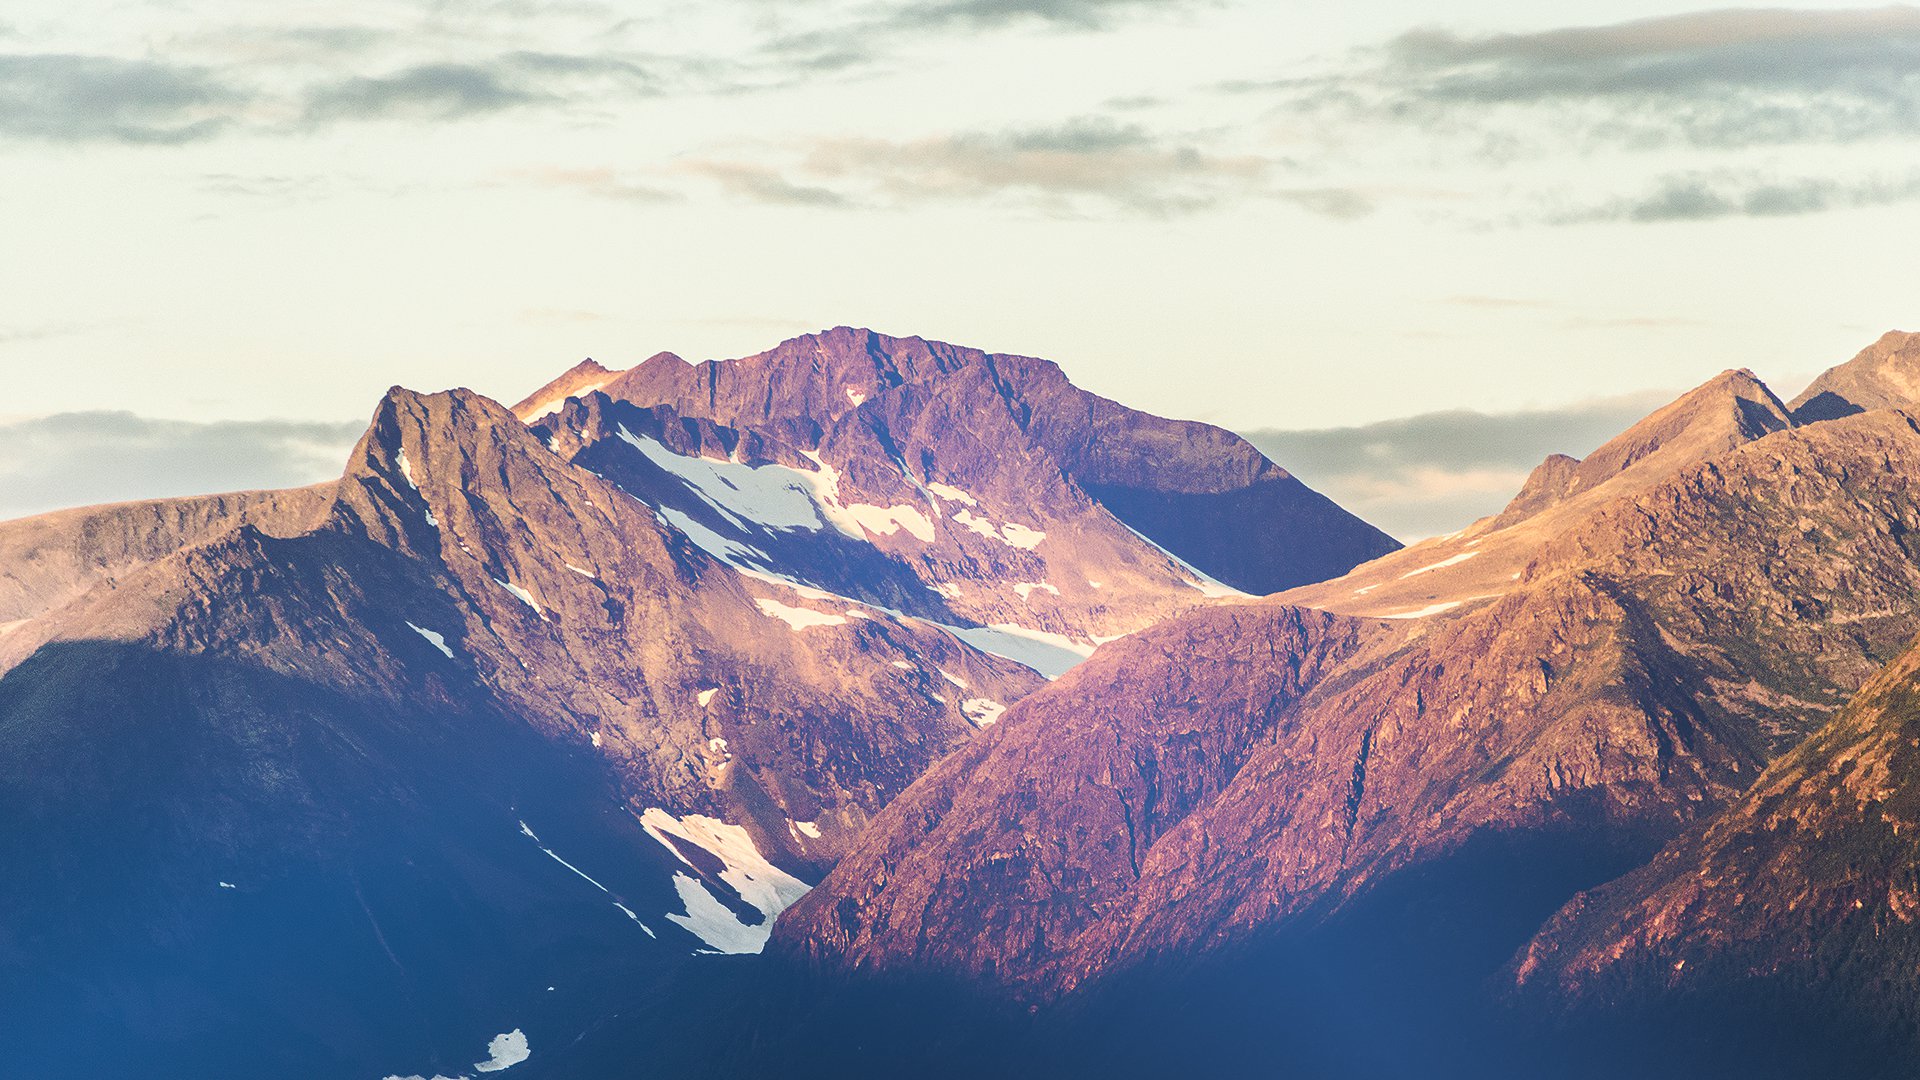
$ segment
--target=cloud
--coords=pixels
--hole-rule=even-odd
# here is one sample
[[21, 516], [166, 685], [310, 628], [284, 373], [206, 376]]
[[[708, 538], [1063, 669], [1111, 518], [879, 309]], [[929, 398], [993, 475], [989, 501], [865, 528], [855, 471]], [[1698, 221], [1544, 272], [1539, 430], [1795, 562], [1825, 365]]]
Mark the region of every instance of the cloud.
[[145, 418], [126, 412], [81, 412], [0, 423], [0, 520], [72, 506], [238, 490], [297, 486], [337, 477], [365, 425], [263, 421], [196, 423]]
[[658, 91], [654, 77], [639, 63], [619, 57], [518, 51], [471, 63], [427, 63], [376, 76], [353, 76], [310, 89], [304, 110], [307, 121], [317, 123], [402, 117], [446, 120], [531, 106], [557, 105], [610, 92], [650, 94]]
[[906, 4], [892, 19], [895, 25], [942, 29], [956, 24], [977, 27], [996, 27], [1024, 22], [1084, 30], [1106, 30], [1127, 17], [1144, 13], [1192, 8], [1198, 5], [1195, 0], [943, 0], [937, 3]]
[[548, 168], [512, 170], [501, 175], [505, 181], [530, 184], [540, 187], [575, 190], [600, 198], [639, 203], [661, 203], [677, 201], [683, 197], [677, 192], [643, 181], [608, 167], [588, 167], [584, 168]]
[[175, 145], [210, 138], [227, 128], [251, 95], [203, 68], [98, 56], [58, 54], [0, 54], [0, 135], [54, 142], [100, 142], [149, 145]]
[[426, 64], [381, 77], [354, 77], [317, 88], [311, 95], [304, 110], [308, 120], [317, 122], [408, 116], [436, 119], [448, 119], [555, 100], [549, 95], [530, 91], [508, 83], [497, 73], [481, 67], [458, 64]]
[[19, 343], [39, 341], [83, 333], [92, 328], [88, 325], [77, 323], [58, 323], [27, 326], [0, 326], [0, 346]]
[[1355, 427], [1308, 430], [1250, 430], [1240, 434], [1302, 480], [1390, 534], [1406, 541], [1452, 531], [1499, 510], [1515, 495], [1533, 467], [1552, 452], [1583, 456], [1672, 398], [1668, 392], [1652, 392], [1584, 402], [1560, 408], [1493, 414], [1464, 410], [1436, 412]]
[[1787, 217], [1834, 210], [1882, 206], [1920, 198], [1920, 172], [1901, 179], [1834, 180], [1820, 177], [1784, 180], [1723, 174], [1682, 174], [1661, 179], [1650, 191], [1556, 214], [1550, 219], [1561, 224], [1601, 221], [1661, 222], [1702, 221], [1733, 217]]
[[1363, 198], [1333, 189], [1269, 190], [1267, 179], [1277, 166], [1263, 157], [1215, 155], [1189, 141], [1160, 137], [1135, 124], [1122, 125], [1102, 118], [1078, 118], [1056, 125], [899, 140], [868, 138], [823, 139], [801, 147], [797, 159], [783, 166], [720, 160], [691, 163], [682, 167], [717, 180], [732, 193], [771, 202], [817, 205], [910, 207], [934, 202], [1003, 201], [1064, 215], [1114, 210], [1168, 216], [1201, 210], [1231, 199], [1262, 195], [1293, 201], [1321, 213], [1348, 215], [1365, 211]]
[[1528, 135], [1495, 129], [1500, 120], [1553, 121], [1532, 136], [1552, 134], [1638, 148], [1677, 145], [1725, 149], [1807, 143], [1834, 144], [1920, 135], [1920, 8], [1902, 7], [1855, 10], [1726, 10], [1521, 34], [1468, 35], [1441, 29], [1414, 30], [1357, 56], [1347, 69], [1330, 75], [1229, 87], [1280, 92], [1294, 108], [1310, 112], [1351, 111], [1389, 122], [1478, 133], [1485, 153], [1512, 152]]
[[848, 196], [824, 187], [794, 183], [768, 167], [741, 163], [694, 161], [683, 165], [683, 171], [711, 179], [727, 192], [759, 202], [812, 207], [843, 208], [853, 205]]

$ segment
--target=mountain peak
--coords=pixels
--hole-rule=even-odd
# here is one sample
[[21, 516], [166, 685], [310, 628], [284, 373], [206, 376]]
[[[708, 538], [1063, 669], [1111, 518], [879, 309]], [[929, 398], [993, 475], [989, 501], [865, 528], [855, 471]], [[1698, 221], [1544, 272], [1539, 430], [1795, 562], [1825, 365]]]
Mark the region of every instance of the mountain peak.
[[1920, 403], [1920, 334], [1891, 330], [1850, 360], [1823, 373], [1794, 400], [1791, 406], [1796, 422], [1805, 423], [1828, 420], [1872, 409], [1906, 407]]
[[605, 386], [619, 376], [620, 372], [607, 368], [591, 358], [587, 358], [539, 388], [512, 408], [513, 413], [523, 421], [530, 423], [559, 409], [568, 398], [581, 396]]
[[1543, 463], [1497, 522], [1507, 526], [1605, 484], [1637, 486], [1795, 424], [1784, 404], [1748, 369], [1730, 369], [1703, 383], [1629, 428], [1579, 462], [1558, 454]]

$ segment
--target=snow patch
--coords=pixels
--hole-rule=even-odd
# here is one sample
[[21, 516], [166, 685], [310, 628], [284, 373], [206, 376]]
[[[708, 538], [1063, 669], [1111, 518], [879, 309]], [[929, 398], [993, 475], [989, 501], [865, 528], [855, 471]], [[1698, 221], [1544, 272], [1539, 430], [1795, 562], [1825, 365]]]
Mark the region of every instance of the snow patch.
[[1390, 619], [1416, 619], [1438, 614], [1451, 610], [1460, 606], [1464, 601], [1457, 600], [1438, 603], [1419, 609], [1387, 614], [1380, 617]]
[[[471, 1067], [478, 1073], [500, 1072], [530, 1059], [530, 1045], [527, 1037], [522, 1029], [515, 1030], [495, 1036], [488, 1044], [488, 1056], [486, 1060], [476, 1063]], [[389, 1075], [384, 1080], [430, 1080], [422, 1075], [415, 1074], [409, 1076]], [[447, 1077], [437, 1074], [431, 1080], [469, 1080], [467, 1076]]]
[[[397, 451], [396, 462], [406, 482], [414, 491], [419, 492], [419, 487], [415, 479], [411, 463], [403, 446]], [[423, 497], [423, 508], [426, 522], [431, 526], [437, 528], [439, 523], [435, 517], [430, 506], [425, 506]]]
[[564, 563], [566, 569], [584, 577], [597, 580], [597, 576], [592, 572], [588, 570], [574, 565], [570, 563]]
[[1402, 580], [1464, 562], [1478, 555], [1479, 551], [1467, 551], [1419, 568], [1401, 575]]
[[1043, 590], [1056, 596], [1060, 595], [1060, 590], [1055, 586], [1046, 582], [1022, 582], [1014, 584], [1013, 589], [1022, 601], [1029, 601], [1033, 592]]
[[976, 499], [965, 491], [956, 487], [942, 483], [934, 482], [925, 485], [927, 490], [945, 500], [960, 503], [968, 507], [975, 507], [979, 505]]
[[969, 688], [968, 682], [964, 679], [942, 669], [938, 672], [945, 680], [959, 688], [964, 690]]
[[801, 836], [810, 839], [820, 839], [822, 835], [815, 822], [802, 822], [789, 819], [789, 829], [797, 838]]
[[522, 833], [533, 840], [542, 851], [557, 862], [594, 886], [604, 893], [611, 895], [610, 890], [596, 880], [567, 861], [545, 846], [527, 824], [522, 819], [519, 823]]
[[909, 662], [902, 660], [895, 660], [891, 662], [891, 666], [903, 670], [910, 671], [915, 670], [915, 665]]
[[516, 584], [495, 577], [494, 582], [513, 595], [535, 612], [544, 616], [544, 612], [531, 593]]
[[729, 521], [744, 529], [752, 526], [784, 530], [803, 529], [817, 531], [824, 525], [811, 493], [814, 484], [805, 473], [779, 464], [752, 466], [736, 462], [679, 455], [654, 439], [635, 435], [621, 425], [615, 435], [632, 446], [656, 466], [683, 481], [697, 495]]
[[657, 934], [630, 909], [618, 901], [613, 901], [613, 905], [617, 908], [651, 937], [657, 939]]
[[756, 953], [764, 949], [776, 916], [810, 890], [805, 883], [774, 866], [763, 857], [744, 828], [696, 814], [678, 818], [659, 808], [650, 808], [639, 818], [645, 830], [683, 862], [688, 862], [669, 837], [694, 844], [714, 855], [724, 866], [719, 878], [749, 905], [763, 913], [763, 921], [751, 927], [741, 922], [731, 909], [714, 898], [702, 882], [684, 873], [676, 873], [674, 883], [687, 914], [666, 916], [721, 953]]
[[957, 584], [944, 582], [927, 586], [929, 590], [949, 600], [957, 600], [962, 594], [962, 587]]
[[522, 1030], [516, 1029], [510, 1032], [499, 1035], [492, 1039], [488, 1047], [489, 1059], [475, 1064], [474, 1068], [481, 1073], [501, 1071], [528, 1060], [530, 1053], [528, 1039]]
[[1017, 549], [1031, 550], [1046, 538], [1046, 533], [1017, 523], [1008, 523], [1003, 526], [997, 526], [990, 520], [977, 516], [967, 509], [962, 509], [953, 516], [953, 520], [965, 527], [982, 535], [999, 541]]
[[901, 504], [886, 508], [865, 504], [842, 504], [839, 493], [840, 473], [826, 463], [818, 452], [806, 452], [806, 456], [816, 465], [816, 472], [807, 477], [820, 513], [845, 535], [864, 541], [871, 540], [868, 534], [891, 535], [903, 528], [921, 542], [931, 543], [935, 536], [933, 523], [919, 509]]
[[961, 710], [980, 727], [984, 728], [992, 725], [1007, 711], [1007, 706], [992, 699], [980, 698], [974, 698], [963, 701]]
[[603, 742], [601, 732], [595, 731], [590, 733], [590, 739], [591, 745], [597, 748], [601, 747]]
[[454, 656], [453, 650], [446, 644], [446, 638], [441, 634], [414, 624], [409, 621], [405, 624], [427, 641], [451, 660]]
[[759, 549], [721, 535], [696, 521], [681, 511], [671, 508], [657, 508], [656, 512], [669, 524], [685, 535], [694, 544], [725, 564], [740, 569], [738, 559], [765, 563], [770, 561], [770, 557]]
[[801, 631], [812, 627], [841, 625], [847, 623], [847, 617], [840, 614], [819, 612], [811, 609], [795, 607], [767, 598], [755, 598], [755, 604], [763, 614], [787, 623], [794, 631]]
[[847, 598], [785, 577], [757, 570], [737, 568], [737, 572], [750, 579], [791, 589], [802, 598], [818, 601], [839, 601]]
[[1032, 550], [1046, 538], [1047, 533], [1015, 523], [1006, 523], [1001, 530], [1002, 538], [1009, 546], [1021, 549]]
[[1055, 633], [1009, 624], [996, 624], [986, 627], [966, 628], [934, 623], [977, 649], [1023, 664], [1049, 679], [1055, 679], [1085, 660], [1093, 651], [1094, 645]]
[[695, 697], [699, 706], [703, 708], [709, 705], [718, 691], [718, 688], [710, 688], [699, 692]]
[[851, 386], [846, 386], [844, 390], [845, 395], [852, 405], [856, 407], [862, 405], [868, 396]]

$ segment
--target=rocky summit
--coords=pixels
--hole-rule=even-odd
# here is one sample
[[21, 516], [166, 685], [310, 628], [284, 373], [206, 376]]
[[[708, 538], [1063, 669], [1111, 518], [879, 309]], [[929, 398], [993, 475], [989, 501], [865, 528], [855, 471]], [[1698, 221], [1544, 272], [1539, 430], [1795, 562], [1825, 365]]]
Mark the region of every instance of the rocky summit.
[[1920, 424], [1910, 336], [1892, 333], [1787, 404], [1747, 369], [1727, 369], [1581, 457], [1549, 455], [1501, 513], [1402, 548], [1221, 429], [1144, 414], [1079, 390], [1046, 361], [840, 327], [737, 360], [574, 366], [511, 408], [469, 391], [387, 393], [337, 480], [307, 488], [80, 508], [0, 525], [0, 1000], [9, 1002], [8, 1066], [32, 1077], [558, 1077], [794, 1075], [1909, 1076], [1914, 1053], [1916, 679], [1920, 673]]
[[845, 330], [793, 341], [765, 355], [695, 367], [663, 356], [624, 373], [577, 365], [514, 411], [472, 392], [388, 392], [338, 481], [312, 488], [82, 509], [0, 524], [0, 814], [4, 813], [0, 994], [11, 1006], [9, 1062], [31, 1076], [452, 1075], [552, 1060], [591, 1032], [679, 1023], [669, 988], [762, 949], [776, 917], [834, 865], [874, 816], [926, 770], [995, 727], [1011, 706], [1115, 639], [1184, 613], [1244, 603], [1256, 591], [1338, 573], [1396, 546], [1218, 428], [1156, 419], [1078, 391], [1049, 363]]
[[[1779, 771], [1835, 738], [1831, 725], [1919, 631], [1920, 424], [1899, 407], [1801, 421], [1749, 373], [1734, 370], [1683, 396], [1583, 460], [1550, 458], [1502, 515], [1366, 564], [1343, 577], [1230, 609], [1190, 614], [1142, 632], [1016, 706], [996, 730], [928, 773], [882, 813], [825, 882], [780, 921], [774, 946], [791, 967], [831, 986], [940, 984], [1059, 1019], [1042, 1046], [1068, 1044], [1114, 1068], [1150, 1074], [1175, 1058], [1231, 1069], [1277, 1039], [1310, 1057], [1361, 1062], [1336, 1044], [1373, 1002], [1398, 1001], [1385, 1022], [1432, 1036], [1378, 1044], [1374, 1066], [1392, 1073], [1443, 1046], [1462, 1076], [1496, 1067], [1480, 1047], [1450, 1043], [1430, 1025], [1480, 1033], [1511, 1018], [1488, 985], [1556, 907], [1707, 828], [1780, 785]], [[1645, 918], [1650, 901], [1624, 884], [1558, 920], [1584, 951], [1538, 941], [1520, 971], [1530, 984], [1557, 970], [1563, 986], [1600, 985], [1621, 954], [1640, 956], [1653, 929], [1722, 940], [1713, 919]], [[1789, 910], [1806, 897], [1786, 881], [1770, 881]], [[1470, 1019], [1451, 1012], [1464, 995], [1485, 1003]], [[1506, 1050], [1530, 1045], [1522, 1033], [1504, 1032]], [[1127, 1037], [1154, 1022], [1151, 1041]]]

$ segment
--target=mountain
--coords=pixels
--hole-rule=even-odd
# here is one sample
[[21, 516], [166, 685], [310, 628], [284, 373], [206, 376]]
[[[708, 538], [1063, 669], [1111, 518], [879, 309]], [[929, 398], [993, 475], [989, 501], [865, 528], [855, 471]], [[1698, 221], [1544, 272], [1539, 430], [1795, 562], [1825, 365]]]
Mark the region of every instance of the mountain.
[[1853, 359], [1822, 374], [1792, 402], [1794, 417], [1804, 423], [1876, 409], [1905, 407], [1920, 399], [1920, 335], [1891, 330]]
[[569, 398], [582, 397], [604, 386], [617, 375], [589, 357], [543, 385], [514, 406], [512, 410], [517, 417], [530, 424], [558, 411]]
[[1752, 787], [1710, 822], [1674, 841], [1645, 867], [1575, 899], [1540, 931], [1518, 959], [1513, 975], [1528, 996], [1571, 1006], [1576, 1017], [1659, 1033], [1668, 1054], [1689, 1032], [1728, 1028], [1741, 1034], [1738, 1060], [1753, 1075], [1908, 1075], [1920, 1045], [1920, 931], [1914, 924], [1920, 913], [1920, 749], [1920, 648], [1912, 648], [1861, 690], [1838, 717], [1769, 768]]
[[285, 492], [256, 492], [143, 502], [62, 511], [0, 523], [0, 674], [4, 672], [16, 650], [7, 637], [46, 614], [80, 598], [97, 585], [111, 581], [157, 559], [243, 523], [255, 523], [270, 531], [293, 526], [325, 506], [325, 486]]
[[20, 629], [36, 648], [0, 681], [7, 839], [8, 999], [38, 999], [64, 1044], [83, 1031], [98, 1060], [55, 1046], [23, 1048], [37, 1075], [117, 1073], [143, 1045], [151, 1073], [238, 1067], [342, 1076], [390, 1053], [398, 1067], [447, 1069], [514, 1022], [545, 1044], [578, 1034], [562, 1006], [600, 979], [629, 978], [696, 949], [756, 949], [774, 912], [804, 889], [875, 808], [1041, 678], [934, 628], [773, 580], [751, 579], [710, 558], [628, 493], [562, 461], [505, 409], [467, 392], [428, 396], [394, 390], [315, 519], [275, 535], [246, 519], [115, 577]]
[[[803, 977], [859, 988], [931, 982], [1099, 1030], [1102, 1063], [1151, 1075], [1166, 1054], [1217, 1064], [1239, 1053], [1258, 1061], [1254, 1035], [1297, 1042], [1350, 1064], [1357, 1016], [1405, 1035], [1438, 1001], [1484, 996], [1485, 981], [1560, 903], [1647, 860], [1663, 844], [1734, 800], [1779, 755], [1827, 721], [1920, 630], [1920, 427], [1896, 410], [1797, 426], [1774, 396], [1745, 372], [1728, 372], [1651, 416], [1582, 462], [1551, 460], [1506, 514], [1356, 568], [1352, 575], [1226, 610], [1194, 612], [1102, 650], [1088, 664], [1016, 705], [996, 729], [927, 774], [884, 811], [821, 885], [776, 927], [775, 948]], [[1433, 1054], [1436, 1044], [1373, 1039], [1387, 1075]]]
[[1393, 617], [1455, 605], [1468, 605], [1498, 594], [1552, 542], [1588, 529], [1599, 513], [1687, 469], [1793, 424], [1786, 407], [1747, 370], [1723, 373], [1642, 420], [1581, 460], [1552, 454], [1532, 474], [1506, 510], [1450, 535], [1433, 538], [1368, 564], [1355, 573], [1289, 592], [1289, 601], [1344, 613]]
[[[1052, 396], [1009, 390], [1000, 359], [929, 343], [895, 346], [962, 358], [820, 422], [805, 388], [764, 389], [762, 415], [713, 418], [688, 401], [646, 399], [637, 378], [582, 364], [512, 411], [472, 392], [388, 392], [339, 481], [314, 488], [69, 511], [0, 526], [0, 815], [1, 888], [0, 999], [23, 1003], [8, 1062], [34, 1076], [457, 1075], [526, 1053], [536, 1075], [592, 1031], [687, 1028], [679, 987], [739, 969], [705, 955], [757, 952], [777, 915], [832, 866], [873, 816], [918, 776], [1107, 639], [1184, 611], [1230, 607], [1245, 598], [1134, 531], [1061, 464], [1248, 529], [1292, 506], [1340, 520], [1362, 541], [1337, 558], [1350, 562], [1386, 542], [1215, 428], [1160, 421], [1081, 394], [1036, 360]], [[1232, 565], [1255, 580], [1301, 574], [1293, 548], [1261, 545]], [[1193, 444], [1128, 481], [1116, 458], [1176, 437]], [[1054, 451], [1067, 430], [1109, 446]]]
[[[1311, 490], [1237, 436], [1211, 425], [1157, 418], [1078, 389], [1051, 362], [842, 327], [794, 339], [754, 357], [689, 365], [668, 353], [656, 356], [604, 384], [603, 393], [644, 407], [666, 404], [678, 415], [764, 433], [792, 446], [819, 449], [853, 483], [921, 505], [932, 501], [914, 485], [925, 484], [954, 515], [1031, 524], [1053, 512], [1075, 517], [1090, 503], [1200, 572], [1243, 592], [1262, 594], [1331, 577], [1399, 545]], [[884, 455], [856, 473], [835, 459], [835, 450]], [[983, 513], [942, 489], [955, 487], [1005, 516]]]

